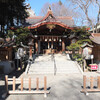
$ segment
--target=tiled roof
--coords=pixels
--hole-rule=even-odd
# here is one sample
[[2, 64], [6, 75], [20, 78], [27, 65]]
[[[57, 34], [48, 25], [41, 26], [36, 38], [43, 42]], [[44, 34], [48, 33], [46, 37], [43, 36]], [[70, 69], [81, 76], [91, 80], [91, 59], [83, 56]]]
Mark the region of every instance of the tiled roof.
[[87, 43], [85, 43], [81, 46], [82, 48], [87, 47], [92, 47], [94, 46]]
[[2, 38], [0, 38], [0, 42], [4, 42], [4, 39]]
[[10, 42], [6, 42], [1, 45], [0, 46], [1, 47], [10, 47], [14, 45], [14, 42], [12, 41]]
[[41, 21], [43, 17], [30, 17], [28, 18], [27, 18], [25, 23], [23, 24], [26, 26], [30, 25], [35, 24]]
[[72, 26], [74, 25], [74, 21], [73, 20], [68, 18], [69, 19], [65, 18], [67, 19], [63, 18], [65, 19], [59, 18], [58, 20], [65, 24], [65, 25]]
[[[40, 21], [44, 18], [42, 17], [30, 17], [32, 18], [27, 18], [25, 24], [24, 25], [26, 26], [33, 25], [37, 23], [42, 22]], [[74, 26], [74, 20], [72, 18], [66, 17], [65, 18], [63, 17], [64, 18], [60, 17], [58, 18], [57, 19], [57, 23], [58, 21], [66, 25], [70, 26]]]
[[54, 16], [52, 12], [50, 10], [45, 17], [40, 16], [36, 16], [27, 18], [25, 24], [24, 22], [24, 26], [28, 26], [33, 25], [40, 23], [42, 23], [46, 21], [49, 22], [60, 22], [66, 25], [71, 27], [74, 26], [74, 19], [73, 21], [72, 17], [64, 16]]
[[3, 41], [1, 45], [0, 43], [0, 48], [5, 47], [10, 47], [14, 45], [15, 43], [15, 41], [13, 40], [8, 39], [10, 38], [6, 38], [5, 40], [2, 38]]
[[91, 35], [93, 36], [90, 36], [90, 39], [95, 43], [100, 45], [100, 33], [92, 33]]

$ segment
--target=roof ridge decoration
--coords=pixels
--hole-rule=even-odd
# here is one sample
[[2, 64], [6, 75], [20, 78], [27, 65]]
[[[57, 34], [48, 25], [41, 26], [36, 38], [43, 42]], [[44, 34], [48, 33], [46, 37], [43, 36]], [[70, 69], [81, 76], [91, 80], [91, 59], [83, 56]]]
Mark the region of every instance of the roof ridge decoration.
[[53, 11], [51, 9], [51, 5], [49, 5], [48, 11]]
[[54, 16], [50, 5], [49, 6], [46, 16], [40, 21], [57, 21], [56, 17]]

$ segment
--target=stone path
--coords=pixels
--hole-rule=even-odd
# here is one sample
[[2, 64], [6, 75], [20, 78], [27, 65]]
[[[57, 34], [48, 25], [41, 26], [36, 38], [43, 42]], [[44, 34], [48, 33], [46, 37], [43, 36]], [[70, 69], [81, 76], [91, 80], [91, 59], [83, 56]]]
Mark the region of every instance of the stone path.
[[[19, 78], [23, 76], [25, 78], [31, 77], [35, 80], [38, 77], [43, 80], [43, 77], [46, 76], [47, 78], [47, 83], [48, 85], [46, 86], [50, 88], [50, 93], [47, 98], [44, 98], [44, 95], [42, 94], [23, 95], [8, 95], [8, 97], [4, 99], [2, 97], [2, 93], [4, 90], [4, 80], [2, 79], [0, 79], [0, 100], [98, 100], [100, 99], [100, 95], [99, 91], [98, 93], [91, 93], [87, 96], [80, 92], [82, 88], [83, 84], [83, 76], [79, 71], [77, 68], [78, 72], [77, 73], [73, 72], [74, 73], [67, 73], [52, 75], [54, 74], [29, 74], [27, 75], [24, 73], [17, 78]], [[61, 72], [60, 65], [61, 67], [61, 68], [68, 67], [66, 66], [71, 67], [72, 67], [72, 69], [76, 68], [76, 66], [73, 61], [72, 61], [67, 57], [64, 55], [55, 55], [55, 60], [54, 57], [53, 59], [51, 55], [47, 56], [45, 54], [45, 57], [40, 56], [38, 57], [40, 58], [35, 60], [35, 65], [41, 65], [38, 67], [42, 67], [41, 68], [45, 66], [46, 67], [47, 67], [47, 64], [50, 68], [50, 64], [53, 65], [51, 64], [52, 62], [54, 66], [54, 59], [57, 67], [58, 65]], [[91, 76], [100, 76], [100, 73], [90, 72], [86, 73], [84, 73], [84, 75]], [[43, 86], [43, 81], [40, 81], [42, 82], [38, 85], [41, 87]], [[43, 65], [42, 65], [45, 60], [46, 62], [46, 66], [45, 64]], [[28, 87], [28, 83], [27, 85], [24, 84], [25, 87]], [[65, 73], [66, 72], [65, 68], [63, 71], [63, 73], [65, 69]], [[34, 84], [31, 85], [35, 86], [35, 82]], [[42, 68], [41, 70], [43, 70]], [[58, 69], [57, 70], [58, 72]]]
[[[55, 75], [49, 75], [47, 76], [48, 80], [48, 86], [51, 87], [50, 91], [50, 95], [49, 93], [47, 98], [44, 98], [44, 95], [42, 94], [25, 95], [12, 95], [8, 96], [6, 100], [21, 100], [19, 99], [24, 100], [99, 100], [100, 98], [100, 93], [91, 93], [87, 96], [80, 92], [82, 88], [82, 77], [84, 77], [80, 74], [70, 74], [66, 75], [59, 75], [53, 76]], [[33, 75], [28, 75], [34, 78], [37, 77], [38, 76], [36, 75], [32, 76]], [[41, 75], [38, 75], [40, 78], [44, 76]], [[25, 76], [23, 77], [29, 77], [27, 76], [23, 75]]]

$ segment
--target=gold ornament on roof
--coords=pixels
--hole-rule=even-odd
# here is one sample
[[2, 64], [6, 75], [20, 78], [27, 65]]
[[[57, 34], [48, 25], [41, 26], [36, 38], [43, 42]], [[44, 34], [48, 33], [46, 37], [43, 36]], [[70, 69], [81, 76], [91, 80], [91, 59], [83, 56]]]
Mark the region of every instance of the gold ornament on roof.
[[54, 24], [49, 24], [48, 23], [47, 28], [52, 30], [53, 29], [56, 27]]
[[54, 29], [56, 26], [53, 24], [47, 24], [47, 27], [50, 31], [51, 33], [52, 29]]

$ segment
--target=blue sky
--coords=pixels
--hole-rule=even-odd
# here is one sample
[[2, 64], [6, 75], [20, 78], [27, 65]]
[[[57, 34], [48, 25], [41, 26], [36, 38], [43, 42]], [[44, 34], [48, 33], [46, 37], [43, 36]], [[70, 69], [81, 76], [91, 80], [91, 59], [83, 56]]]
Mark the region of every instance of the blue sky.
[[[59, 0], [26, 0], [26, 3], [29, 3], [31, 7], [32, 10], [34, 10], [36, 15], [39, 16], [41, 9], [42, 8], [44, 4], [48, 2], [49, 3], [59, 2]], [[97, 6], [94, 10], [90, 5], [90, 7], [89, 14], [90, 18], [95, 19], [97, 15], [96, 15], [98, 10]], [[69, 4], [65, 1], [67, 0], [61, 0], [63, 3], [63, 4], [67, 5], [65, 4]], [[80, 24], [80, 18], [78, 24], [79, 26]]]
[[[50, 2], [48, 3], [58, 2], [59, 0], [26, 0], [27, 3], [30, 3], [31, 8], [34, 10], [37, 16], [39, 15], [41, 9], [45, 3]], [[64, 4], [66, 0], [61, 0]]]

